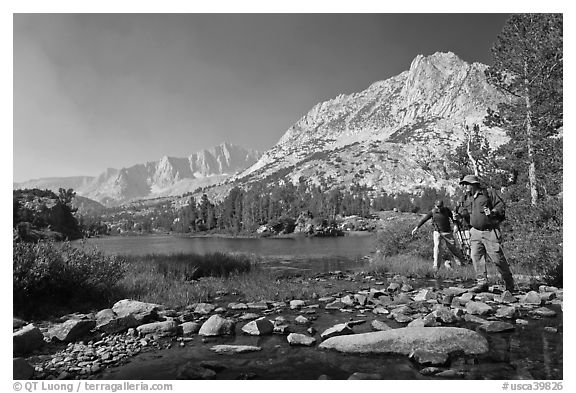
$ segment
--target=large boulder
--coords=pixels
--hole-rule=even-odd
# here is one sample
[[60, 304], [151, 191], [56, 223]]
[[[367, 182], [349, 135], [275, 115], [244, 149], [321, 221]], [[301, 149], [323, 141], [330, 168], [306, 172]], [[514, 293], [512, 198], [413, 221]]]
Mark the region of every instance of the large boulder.
[[55, 326], [50, 329], [48, 333], [49, 338], [52, 340], [56, 339], [62, 342], [73, 342], [86, 336], [96, 327], [96, 321], [92, 319], [69, 319], [63, 323]]
[[134, 315], [130, 314], [125, 315], [120, 317], [111, 309], [105, 309], [100, 311], [96, 315], [96, 329], [106, 333], [111, 334], [119, 333], [125, 331], [130, 328], [137, 327], [139, 324]]
[[42, 347], [45, 343], [43, 335], [39, 329], [32, 324], [30, 324], [25, 326], [21, 329], [13, 333], [13, 354], [26, 354], [31, 352]]
[[185, 322], [180, 325], [180, 329], [181, 331], [183, 336], [190, 336], [198, 333], [202, 325], [196, 322], [190, 321], [189, 322]]
[[264, 335], [272, 333], [274, 328], [274, 324], [269, 320], [264, 317], [262, 317], [248, 323], [242, 327], [242, 331], [247, 334], [257, 336]]
[[517, 309], [515, 307], [511, 306], [509, 306], [499, 307], [495, 314], [495, 317], [500, 318], [514, 318], [517, 313]]
[[536, 304], [539, 305], [542, 303], [542, 299], [540, 296], [540, 294], [534, 291], [530, 291], [520, 298], [520, 303], [532, 304]]
[[233, 335], [235, 331], [235, 325], [233, 321], [224, 318], [218, 315], [212, 315], [201, 327], [199, 331], [199, 335], [204, 336], [212, 336], [229, 335]]
[[32, 378], [34, 373], [34, 368], [23, 358], [13, 358], [13, 380], [27, 380]]
[[409, 355], [418, 349], [427, 351], [447, 353], [461, 352], [468, 355], [482, 354], [488, 352], [488, 341], [481, 335], [468, 329], [452, 327], [411, 327], [375, 332], [332, 337], [324, 341], [319, 347], [325, 349], [331, 349], [347, 353], [385, 353]]
[[492, 313], [493, 311], [492, 307], [483, 302], [471, 301], [466, 304], [466, 309], [467, 313], [474, 315], [483, 315], [481, 316], [487, 315]]
[[157, 319], [157, 312], [163, 307], [160, 305], [151, 303], [147, 303], [128, 299], [124, 299], [115, 303], [112, 308], [117, 317], [122, 318], [127, 316], [131, 316], [135, 319], [137, 324], [139, 325], [153, 321]]

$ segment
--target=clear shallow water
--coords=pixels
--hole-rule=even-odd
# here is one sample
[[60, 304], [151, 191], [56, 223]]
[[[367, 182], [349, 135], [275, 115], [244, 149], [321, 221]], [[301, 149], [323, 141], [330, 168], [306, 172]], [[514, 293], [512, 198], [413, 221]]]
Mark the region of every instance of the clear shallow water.
[[341, 270], [358, 266], [363, 256], [369, 255], [373, 249], [373, 236], [350, 236], [330, 238], [311, 238], [307, 237], [287, 238], [235, 238], [201, 237], [195, 238], [168, 236], [107, 237], [86, 239], [86, 244], [95, 246], [106, 254], [123, 255], [169, 254], [180, 253], [192, 253], [203, 254], [215, 252], [250, 254], [262, 257], [263, 261], [280, 267], [291, 267], [304, 268], [320, 272], [324, 272], [332, 270]]
[[[149, 379], [153, 380], [198, 379], [198, 370], [207, 364], [219, 370], [213, 378], [223, 380], [254, 379], [314, 380], [326, 375], [331, 379], [346, 379], [355, 372], [379, 374], [380, 378], [388, 380], [399, 379], [405, 380], [438, 379], [438, 377], [425, 377], [419, 372], [423, 367], [414, 363], [404, 356], [365, 354], [346, 354], [319, 349], [319, 333], [314, 335], [318, 342], [312, 347], [290, 347], [286, 341], [286, 336], [276, 334], [259, 337], [242, 334], [238, 329], [245, 323], [239, 322], [235, 336], [209, 338], [204, 340], [197, 336], [182, 349], [174, 342], [173, 348], [140, 354], [124, 365], [106, 370], [94, 378], [99, 379]], [[457, 379], [483, 380], [508, 379], [563, 380], [563, 333], [551, 333], [544, 331], [544, 326], [553, 326], [562, 330], [562, 316], [559, 306], [550, 306], [559, 313], [557, 317], [551, 318], [534, 319], [524, 316], [530, 323], [524, 326], [518, 325], [513, 332], [487, 333], [478, 329], [478, 324], [464, 322], [460, 326], [476, 331], [488, 339], [490, 350], [487, 354], [476, 357], [453, 357], [450, 368], [463, 372]], [[371, 332], [370, 322], [376, 318], [395, 328], [405, 326], [387, 318], [369, 313], [363, 315], [333, 311], [318, 310], [313, 326], [320, 332], [336, 324], [354, 320], [366, 320], [365, 324], [354, 326], [355, 333]], [[212, 346], [221, 344], [261, 346], [262, 351], [233, 355], [219, 355], [209, 350]], [[286, 309], [281, 315], [292, 322], [300, 312]], [[290, 323], [295, 332], [306, 334], [306, 327]], [[276, 315], [267, 317], [273, 319]]]

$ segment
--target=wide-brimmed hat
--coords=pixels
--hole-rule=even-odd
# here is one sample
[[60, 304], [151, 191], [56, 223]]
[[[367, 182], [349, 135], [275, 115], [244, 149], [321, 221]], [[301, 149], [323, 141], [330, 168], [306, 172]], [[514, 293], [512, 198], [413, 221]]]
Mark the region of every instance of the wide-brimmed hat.
[[466, 184], [480, 184], [480, 181], [478, 177], [474, 175], [466, 175], [460, 182], [461, 185]]

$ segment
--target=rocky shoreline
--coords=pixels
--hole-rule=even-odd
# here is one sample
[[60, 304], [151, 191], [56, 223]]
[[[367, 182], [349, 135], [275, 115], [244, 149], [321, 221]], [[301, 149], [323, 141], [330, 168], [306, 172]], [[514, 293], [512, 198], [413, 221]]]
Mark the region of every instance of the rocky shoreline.
[[[350, 280], [358, 282], [359, 290], [310, 299], [295, 299], [287, 302], [266, 300], [255, 302], [242, 301], [236, 294], [223, 293], [211, 302], [191, 304], [182, 310], [170, 310], [161, 305], [127, 299], [116, 302], [112, 308], [89, 314], [70, 314], [55, 321], [32, 324], [14, 318], [14, 379], [96, 379], [104, 370], [123, 365], [139, 354], [190, 344], [210, 346], [210, 350], [216, 353], [239, 356], [244, 353], [263, 350], [258, 346], [234, 345], [214, 345], [213, 338], [238, 335], [262, 336], [283, 334], [287, 346], [315, 347], [319, 350], [343, 353], [387, 354], [409, 358], [425, 377], [466, 377], [456, 366], [461, 358], [482, 356], [490, 349], [485, 335], [522, 329], [533, 320], [551, 318], [558, 314], [553, 308], [563, 310], [563, 289], [541, 285], [537, 291], [526, 289], [514, 295], [495, 284], [485, 293], [470, 293], [461, 284], [440, 289], [429, 287], [414, 289], [409, 278], [398, 276], [386, 278], [337, 272], [317, 276], [316, 280], [324, 280], [329, 287], [331, 280]], [[197, 379], [218, 379], [218, 372], [208, 367], [201, 367], [193, 373], [187, 371], [182, 378]], [[563, 334], [557, 327], [546, 326], [545, 334]], [[328, 317], [339, 322], [324, 329], [322, 320]], [[363, 375], [350, 375], [349, 379], [364, 379]]]

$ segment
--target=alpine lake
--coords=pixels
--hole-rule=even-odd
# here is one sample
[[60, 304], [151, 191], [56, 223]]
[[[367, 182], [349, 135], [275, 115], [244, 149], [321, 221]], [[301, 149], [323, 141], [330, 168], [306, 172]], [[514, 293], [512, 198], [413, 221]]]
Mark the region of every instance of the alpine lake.
[[[236, 322], [236, 334], [216, 337], [203, 337], [196, 334], [185, 340], [176, 337], [159, 339], [157, 346], [148, 348], [119, 364], [92, 375], [92, 379], [164, 380], [185, 379], [206, 379], [229, 380], [239, 379], [278, 380], [352, 379], [417, 380], [423, 379], [494, 380], [502, 379], [563, 380], [563, 312], [560, 301], [543, 305], [556, 313], [552, 316], [535, 315], [530, 308], [519, 307], [515, 318], [504, 320], [514, 325], [514, 329], [500, 332], [485, 332], [477, 322], [463, 319], [453, 325], [474, 330], [486, 338], [489, 344], [489, 352], [480, 356], [459, 356], [450, 358], [450, 362], [437, 369], [444, 372], [436, 376], [422, 372], [425, 367], [407, 356], [372, 354], [352, 354], [320, 349], [320, 333], [335, 325], [354, 321], [354, 334], [374, 331], [371, 323], [375, 320], [384, 321], [390, 328], [399, 328], [407, 325], [385, 315], [378, 315], [358, 306], [345, 310], [325, 309], [323, 303], [312, 300], [309, 307], [294, 310], [288, 306], [273, 310], [245, 310], [273, 320], [279, 317], [290, 322], [291, 331], [310, 335], [316, 338], [316, 344], [311, 346], [293, 346], [288, 344], [285, 334], [271, 334], [256, 336], [244, 334], [241, 329], [249, 320]], [[337, 274], [358, 281], [358, 290], [374, 288], [386, 291], [394, 275], [376, 279], [360, 271], [366, 257], [373, 249], [373, 235], [349, 236], [330, 238], [263, 238], [181, 237], [167, 236], [111, 237], [88, 239], [87, 243], [106, 253], [139, 255], [152, 254], [229, 252], [257, 255], [271, 268], [308, 270], [316, 273]], [[472, 285], [468, 283], [421, 278], [409, 280], [409, 285], [416, 291], [427, 288], [435, 291], [443, 288]], [[229, 355], [218, 354], [210, 349], [216, 345], [243, 345], [259, 347], [259, 351]], [[223, 307], [240, 300], [232, 294], [225, 294], [211, 303]], [[310, 324], [302, 325], [294, 323], [295, 318], [302, 315], [310, 319]], [[229, 309], [227, 316], [239, 316], [242, 312], [231, 313]]]

